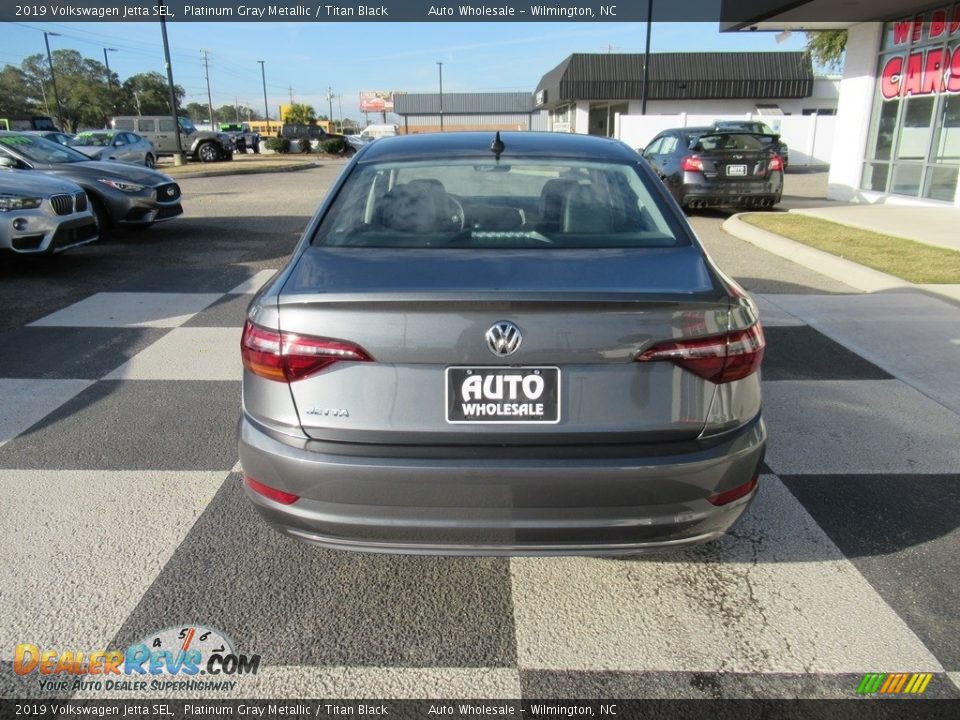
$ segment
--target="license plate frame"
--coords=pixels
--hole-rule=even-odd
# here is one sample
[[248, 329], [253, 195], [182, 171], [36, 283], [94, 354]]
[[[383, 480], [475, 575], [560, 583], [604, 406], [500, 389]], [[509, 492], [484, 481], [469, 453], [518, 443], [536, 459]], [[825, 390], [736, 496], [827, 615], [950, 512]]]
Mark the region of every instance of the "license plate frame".
[[725, 174], [730, 177], [745, 177], [747, 174], [747, 164], [736, 164], [734, 165], [727, 165], [725, 169]]
[[[559, 366], [450, 366], [445, 369], [444, 378], [445, 419], [448, 424], [479, 425], [555, 425], [561, 421], [561, 401], [562, 375]], [[481, 397], [463, 400], [463, 385], [468, 377], [480, 377]], [[486, 392], [483, 387], [487, 377], [505, 377], [501, 382], [491, 381], [490, 389], [496, 390], [499, 385], [502, 398], [486, 397]], [[508, 405], [512, 411], [521, 405], [534, 406], [527, 409], [535, 411], [537, 404], [543, 404], [542, 414], [511, 414], [505, 410]], [[525, 383], [524, 379], [529, 376], [539, 376], [543, 381], [543, 387], [539, 395], [531, 397], [527, 390], [535, 390], [536, 382]], [[484, 414], [468, 415], [464, 406], [469, 404], [486, 406]], [[490, 404], [498, 407], [498, 412], [492, 415], [488, 414]], [[506, 379], [519, 376], [519, 380]], [[478, 388], [470, 388], [472, 393]]]

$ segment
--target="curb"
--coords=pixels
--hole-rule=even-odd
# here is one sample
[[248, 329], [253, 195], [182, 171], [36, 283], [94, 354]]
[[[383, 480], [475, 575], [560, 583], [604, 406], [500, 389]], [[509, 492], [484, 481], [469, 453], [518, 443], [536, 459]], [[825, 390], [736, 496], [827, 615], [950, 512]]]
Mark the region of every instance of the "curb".
[[[740, 219], [740, 214], [735, 214], [722, 223], [722, 229], [736, 237], [864, 292], [873, 292], [892, 289], [917, 287], [913, 283], [823, 251], [813, 248], [749, 224]], [[929, 285], [923, 289], [934, 292]]]
[[220, 169], [179, 174], [175, 173], [166, 173], [162, 169], [158, 169], [159, 172], [166, 174], [174, 180], [196, 178], [222, 177], [226, 176], [249, 175], [291, 172], [323, 167], [323, 164], [319, 162], [312, 162], [310, 163], [293, 165], [288, 167], [265, 169], [238, 170], [228, 169]]

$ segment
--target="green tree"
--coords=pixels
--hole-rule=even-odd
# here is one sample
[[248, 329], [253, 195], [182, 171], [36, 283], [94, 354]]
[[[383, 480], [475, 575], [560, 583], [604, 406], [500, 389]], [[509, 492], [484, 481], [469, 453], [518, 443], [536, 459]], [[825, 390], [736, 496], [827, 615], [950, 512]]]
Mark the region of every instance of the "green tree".
[[209, 110], [207, 105], [195, 102], [190, 102], [185, 106], [184, 111], [194, 123], [202, 123], [208, 121]]
[[48, 114], [44, 108], [42, 101], [42, 93], [38, 92], [38, 88], [31, 86], [25, 74], [20, 68], [7, 64], [0, 72], [0, 95], [2, 106], [0, 113], [5, 116], [21, 116], [35, 114]]
[[59, 111], [54, 93], [47, 58], [40, 54], [30, 56], [23, 61], [21, 70], [28, 83], [46, 93], [47, 105], [55, 116], [62, 112], [58, 120], [64, 131], [73, 132], [82, 127], [103, 127], [111, 115], [115, 113], [119, 97], [116, 86], [110, 82], [111, 77], [102, 63], [83, 57], [78, 51], [67, 49], [53, 50], [52, 58], [56, 79], [56, 95], [59, 99]]
[[[134, 75], [123, 82], [123, 91], [132, 113], [142, 115], [152, 115], [167, 114], [171, 112], [169, 101], [169, 91], [166, 77], [157, 71], [151, 71]], [[177, 106], [181, 107], [185, 92], [184, 88], [178, 85], [174, 85], [174, 90]]]
[[842, 68], [847, 39], [847, 30], [826, 30], [822, 31], [806, 31], [806, 44], [805, 51], [815, 64], [831, 70], [838, 70]]
[[316, 113], [313, 107], [305, 104], [299, 104], [295, 103], [288, 108], [283, 118], [284, 123], [299, 124], [313, 124], [317, 119]]
[[218, 122], [241, 122], [259, 119], [259, 115], [251, 108], [244, 105], [238, 105], [225, 104], [218, 108], [215, 108], [215, 112]]

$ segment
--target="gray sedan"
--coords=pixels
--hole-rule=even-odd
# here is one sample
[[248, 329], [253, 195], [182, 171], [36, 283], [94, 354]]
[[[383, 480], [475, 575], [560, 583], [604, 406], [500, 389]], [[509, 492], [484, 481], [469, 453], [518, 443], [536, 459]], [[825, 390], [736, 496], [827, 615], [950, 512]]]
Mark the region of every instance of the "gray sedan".
[[0, 132], [0, 167], [34, 170], [63, 177], [77, 183], [87, 192], [98, 221], [102, 239], [115, 226], [146, 226], [183, 214], [180, 187], [170, 178], [153, 170], [117, 162], [94, 161], [73, 149], [25, 133]]
[[152, 142], [134, 133], [109, 130], [97, 130], [78, 133], [69, 144], [73, 147], [93, 160], [113, 160], [140, 165], [150, 168], [154, 168], [156, 164], [156, 154]]
[[334, 548], [387, 552], [459, 554], [626, 554], [705, 542], [721, 536], [755, 497], [767, 437], [761, 415], [760, 368], [765, 342], [756, 306], [742, 288], [715, 267], [658, 178], [629, 147], [611, 140], [579, 135], [528, 132], [427, 134], [380, 139], [356, 152], [306, 230], [286, 267], [251, 301], [240, 345], [244, 369], [239, 447], [247, 496], [265, 520], [292, 537]]
[[97, 225], [84, 190], [74, 183], [67, 180], [21, 170], [0, 169], [0, 250], [26, 255], [53, 254], [74, 247], [96, 241], [98, 237]]

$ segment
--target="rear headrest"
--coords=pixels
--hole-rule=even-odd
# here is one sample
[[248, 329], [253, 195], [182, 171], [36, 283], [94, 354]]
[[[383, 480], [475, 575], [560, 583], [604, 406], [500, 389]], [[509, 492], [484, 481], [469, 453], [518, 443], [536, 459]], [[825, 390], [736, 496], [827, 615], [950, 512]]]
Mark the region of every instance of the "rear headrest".
[[577, 187], [577, 181], [569, 178], [556, 178], [547, 181], [542, 187], [539, 204], [539, 213], [541, 221], [549, 223], [559, 223], [564, 199], [567, 194]]
[[565, 196], [563, 201], [560, 231], [567, 233], [583, 233], [588, 234], [610, 232], [613, 227], [613, 217], [612, 210], [606, 202], [598, 198], [590, 186], [576, 186]]
[[448, 196], [439, 180], [423, 179], [397, 186], [381, 198], [379, 212], [379, 222], [384, 228], [402, 232], [439, 232], [447, 229], [444, 223], [448, 206]]

